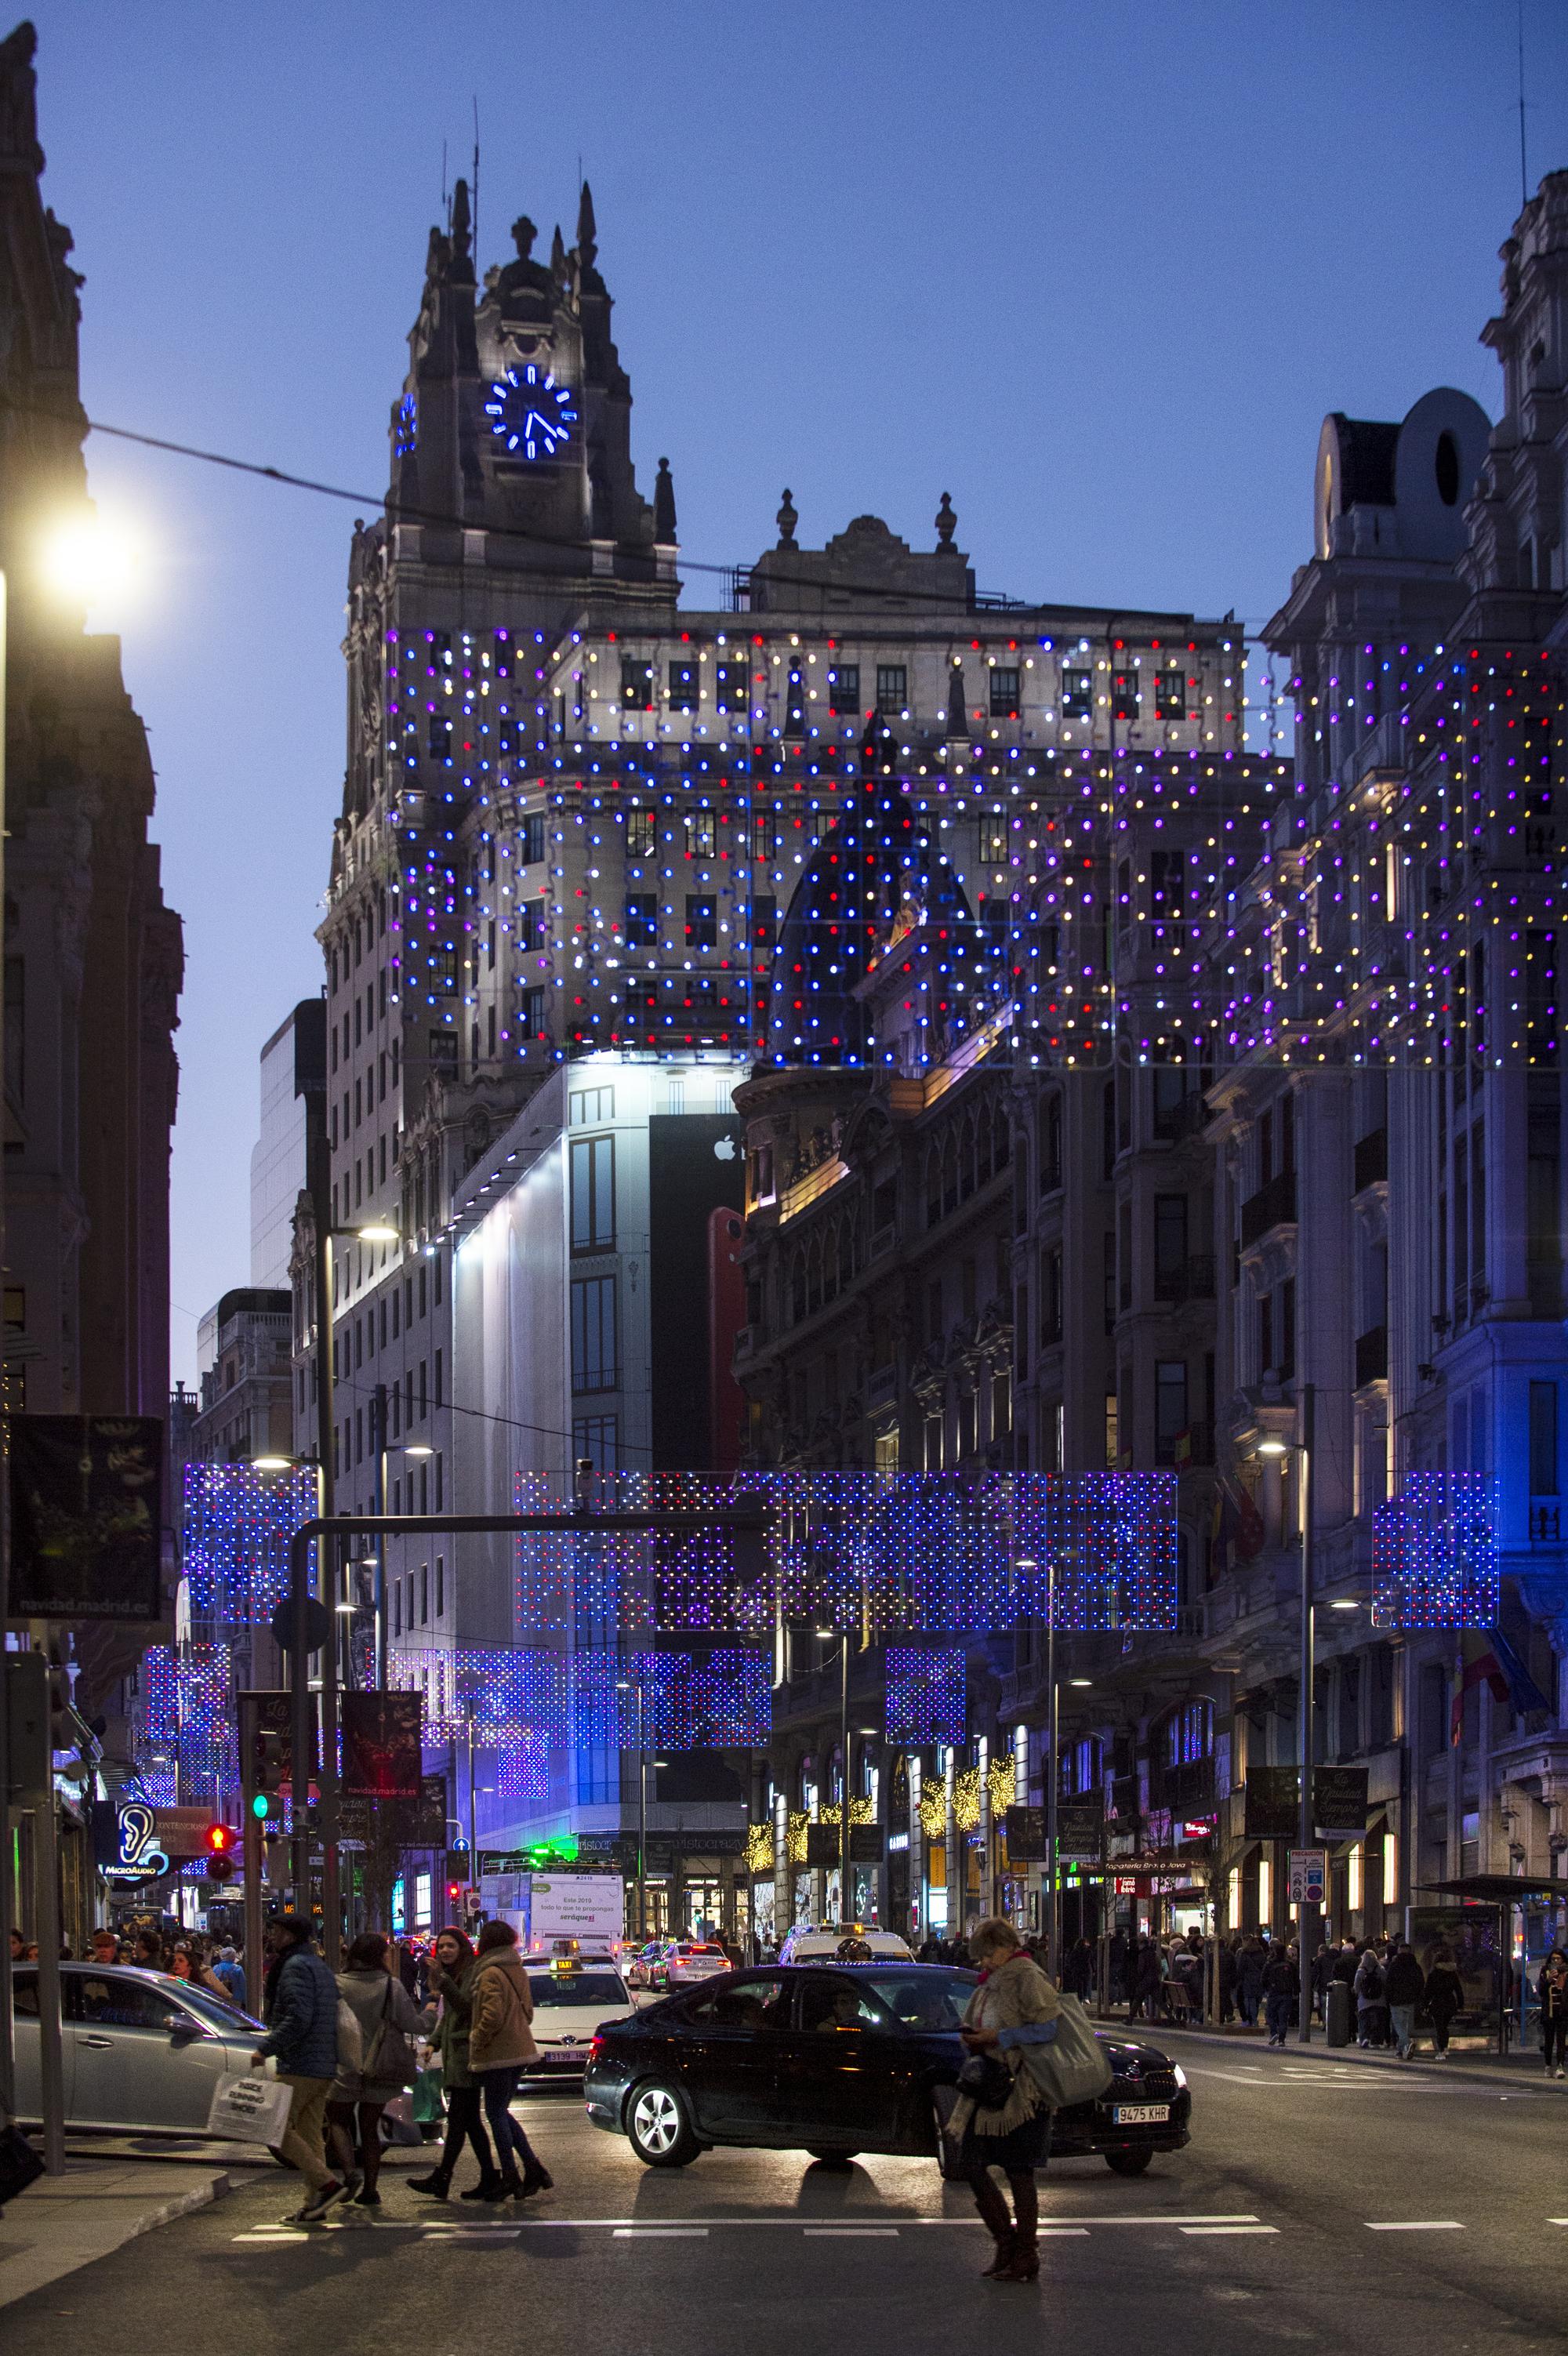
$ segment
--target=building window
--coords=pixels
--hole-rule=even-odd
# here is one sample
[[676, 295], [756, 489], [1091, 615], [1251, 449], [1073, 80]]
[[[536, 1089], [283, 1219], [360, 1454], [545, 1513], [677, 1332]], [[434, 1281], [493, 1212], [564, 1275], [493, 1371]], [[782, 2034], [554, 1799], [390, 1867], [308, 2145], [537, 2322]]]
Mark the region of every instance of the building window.
[[713, 809], [701, 809], [689, 810], [684, 817], [687, 855], [698, 860], [713, 859], [716, 846], [716, 817]]
[[685, 926], [685, 939], [687, 948], [696, 949], [714, 949], [718, 946], [716, 900], [708, 896], [688, 896], [686, 900]]
[[668, 701], [672, 710], [687, 712], [696, 710], [700, 701], [700, 674], [697, 663], [671, 661], [668, 667]]
[[628, 894], [626, 898], [623, 932], [624, 947], [633, 949], [656, 946], [658, 935], [658, 900], [655, 893]]
[[749, 666], [743, 661], [719, 662], [716, 667], [715, 699], [717, 709], [722, 713], [745, 716], [748, 711], [749, 692]]
[[806, 698], [803, 670], [798, 662], [792, 662], [788, 670], [787, 695], [783, 733], [786, 739], [801, 739], [806, 734]]
[[625, 819], [627, 857], [639, 858], [654, 855], [656, 849], [656, 822], [654, 811], [635, 807], [627, 811]]
[[520, 863], [530, 864], [542, 862], [546, 855], [545, 816], [542, 813], [535, 813], [523, 817], [519, 824], [517, 839], [517, 856]]
[[615, 1244], [615, 1180], [614, 1139], [607, 1137], [574, 1139], [570, 1145], [572, 1248], [575, 1252], [613, 1250]]
[[445, 1615], [445, 1558], [437, 1557], [435, 1562], [435, 1612], [438, 1622]]
[[1015, 666], [997, 666], [991, 669], [989, 675], [990, 714], [993, 718], [1017, 718], [1019, 709], [1020, 670]]
[[1187, 680], [1184, 673], [1178, 670], [1166, 670], [1158, 674], [1155, 684], [1155, 716], [1162, 721], [1182, 721], [1187, 717]]
[[1184, 1295], [1187, 1250], [1188, 1205], [1185, 1194], [1155, 1194], [1154, 1202], [1155, 1237], [1155, 1297], [1161, 1301], [1176, 1301]]
[[830, 710], [833, 717], [860, 716], [860, 669], [859, 665], [840, 663], [829, 671]]
[[1554, 1381], [1530, 1381], [1529, 1387], [1530, 1494], [1536, 1497], [1555, 1496], [1559, 1494], [1558, 1387]]
[[750, 915], [750, 936], [753, 950], [761, 960], [770, 958], [775, 946], [777, 930], [777, 904], [773, 895], [757, 895], [752, 902]]
[[1050, 1346], [1060, 1343], [1063, 1337], [1063, 1252], [1059, 1246], [1044, 1255], [1042, 1266], [1040, 1340], [1042, 1346]]
[[879, 713], [887, 716], [901, 715], [908, 702], [907, 667], [903, 665], [878, 665], [876, 671], [876, 709]]
[[753, 809], [749, 823], [749, 855], [754, 862], [770, 862], [776, 858], [778, 848], [776, 817], [769, 809]]
[[654, 707], [654, 671], [651, 663], [623, 657], [620, 667], [620, 701], [623, 711], [651, 711]]
[[597, 1473], [617, 1470], [618, 1440], [618, 1418], [610, 1416], [574, 1419], [574, 1454], [579, 1460], [586, 1458]]
[[1139, 698], [1136, 673], [1123, 670], [1112, 674], [1112, 715], [1115, 719], [1130, 721], [1138, 718]]
[[1157, 920], [1176, 920], [1182, 916], [1185, 905], [1185, 855], [1182, 851], [1156, 851], [1151, 854], [1150, 869], [1151, 889], [1150, 904], [1152, 916]]
[[574, 1280], [571, 1290], [573, 1388], [579, 1394], [615, 1390], [618, 1381], [616, 1326], [616, 1280], [612, 1275]]
[[1155, 1363], [1155, 1462], [1159, 1466], [1175, 1464], [1176, 1440], [1188, 1429], [1187, 1389], [1187, 1367], [1185, 1361]]
[[455, 1073], [458, 1060], [458, 1042], [455, 1031], [433, 1031], [428, 1033], [428, 1059], [435, 1071]]
[[1108, 1390], [1104, 1395], [1104, 1434], [1105, 1465], [1112, 1470], [1117, 1465], [1119, 1448], [1119, 1416], [1118, 1395], [1114, 1390]]
[[546, 1033], [545, 992], [542, 988], [532, 988], [521, 993], [518, 1026], [520, 1035], [525, 1040], [542, 1039]]
[[1075, 669], [1063, 670], [1061, 677], [1061, 711], [1063, 718], [1089, 718], [1092, 710], [1092, 674], [1089, 669]]

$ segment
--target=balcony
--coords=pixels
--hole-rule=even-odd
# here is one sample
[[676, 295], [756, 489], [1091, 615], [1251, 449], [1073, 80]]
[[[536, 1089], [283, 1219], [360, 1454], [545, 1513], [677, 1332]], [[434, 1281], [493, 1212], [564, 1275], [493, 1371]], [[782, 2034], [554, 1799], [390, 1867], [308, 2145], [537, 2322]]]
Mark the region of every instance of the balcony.
[[1294, 1222], [1296, 1215], [1296, 1178], [1294, 1169], [1279, 1173], [1242, 1204], [1240, 1215], [1240, 1241], [1243, 1249], [1250, 1248], [1273, 1228]]
[[1374, 1183], [1387, 1180], [1388, 1173], [1387, 1129], [1380, 1128], [1357, 1141], [1354, 1147], [1354, 1192], [1359, 1194]]
[[1375, 1381], [1386, 1379], [1388, 1375], [1388, 1338], [1386, 1326], [1380, 1325], [1357, 1337], [1355, 1344], [1356, 1387], [1359, 1388]]

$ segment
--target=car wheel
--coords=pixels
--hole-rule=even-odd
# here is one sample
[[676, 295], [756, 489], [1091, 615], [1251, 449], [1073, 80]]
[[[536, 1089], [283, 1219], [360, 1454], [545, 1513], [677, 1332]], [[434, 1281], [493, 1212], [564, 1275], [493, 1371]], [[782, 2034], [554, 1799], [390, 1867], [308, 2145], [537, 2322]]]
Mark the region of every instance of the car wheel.
[[634, 2090], [626, 2112], [626, 2133], [639, 2158], [650, 2167], [680, 2167], [689, 2164], [697, 2155], [699, 2147], [679, 2092], [661, 2082], [650, 2080]]
[[1107, 2152], [1105, 2156], [1108, 2165], [1112, 2171], [1122, 2177], [1136, 2177], [1146, 2171], [1152, 2161], [1153, 2152], [1151, 2147], [1143, 2147]]

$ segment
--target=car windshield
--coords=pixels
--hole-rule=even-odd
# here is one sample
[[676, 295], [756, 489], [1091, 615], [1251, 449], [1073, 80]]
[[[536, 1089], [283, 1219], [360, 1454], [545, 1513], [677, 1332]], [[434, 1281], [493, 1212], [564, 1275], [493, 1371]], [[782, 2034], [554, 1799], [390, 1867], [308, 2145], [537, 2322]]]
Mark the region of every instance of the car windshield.
[[629, 1998], [619, 1976], [610, 1971], [598, 1971], [564, 1975], [539, 1973], [530, 1975], [535, 2009], [549, 2007], [616, 2006], [629, 2007]]
[[902, 1971], [884, 1966], [856, 1974], [857, 1982], [865, 1981], [905, 2028], [929, 2032], [952, 2032], [959, 2028], [977, 1980], [975, 1975], [960, 1970], [940, 1970], [929, 1967]]

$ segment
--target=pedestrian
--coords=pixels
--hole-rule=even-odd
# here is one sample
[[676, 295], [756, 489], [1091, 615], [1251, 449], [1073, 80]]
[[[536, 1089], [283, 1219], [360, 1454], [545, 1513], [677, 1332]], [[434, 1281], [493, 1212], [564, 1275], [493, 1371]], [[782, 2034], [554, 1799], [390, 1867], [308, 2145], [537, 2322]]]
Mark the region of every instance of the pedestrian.
[[1543, 2058], [1546, 2073], [1564, 2077], [1565, 2038], [1568, 2034], [1568, 1954], [1555, 1947], [1548, 1955], [1538, 1981]]
[[243, 2010], [246, 2003], [247, 1987], [245, 1972], [232, 1945], [224, 1944], [219, 1950], [212, 1966], [214, 1976], [223, 1987], [227, 2000], [238, 2010]]
[[336, 1981], [314, 1946], [314, 1928], [308, 1918], [285, 1914], [272, 1923], [268, 1943], [273, 1957], [264, 1987], [263, 2011], [268, 2029], [251, 2057], [258, 2069], [268, 2056], [275, 2058], [278, 2078], [291, 2089], [291, 2109], [279, 2146], [282, 2157], [305, 2177], [309, 2191], [302, 2207], [285, 2222], [312, 2223], [321, 2221], [334, 2203], [346, 2197], [347, 2187], [327, 2164], [324, 2149], [325, 2110], [338, 2067], [338, 1990]]
[[1434, 1950], [1426, 1975], [1425, 2005], [1434, 2028], [1434, 2059], [1446, 2061], [1449, 2057], [1449, 2038], [1454, 2017], [1464, 2006], [1463, 1984], [1455, 1967], [1452, 1949], [1443, 1943]]
[[163, 1973], [167, 1967], [164, 1942], [160, 1933], [156, 1927], [146, 1926], [138, 1932], [134, 1939], [132, 1960], [136, 1968]]
[[121, 1958], [121, 1943], [117, 1933], [112, 1928], [101, 1927], [91, 1932], [91, 1960], [103, 1968], [117, 1965]]
[[1234, 1935], [1219, 1940], [1218, 1961], [1218, 1987], [1220, 2024], [1228, 2023], [1235, 2015], [1235, 2002], [1237, 1985], [1237, 1950], [1240, 1941]]
[[1241, 2021], [1250, 2028], [1256, 2025], [1262, 1992], [1263, 1974], [1268, 1958], [1266, 1950], [1256, 1930], [1244, 1933], [1237, 1956], [1237, 2004]]
[[1295, 1951], [1274, 1941], [1268, 1951], [1261, 1982], [1262, 1999], [1265, 2008], [1269, 2046], [1283, 2048], [1286, 2043], [1293, 2003], [1298, 1994], [1299, 1967]]
[[[1062, 2005], [1058, 1991], [1021, 1946], [1016, 1930], [1003, 1917], [988, 1917], [978, 1922], [969, 1939], [970, 1955], [983, 1976], [965, 2010], [962, 2037], [970, 2055], [995, 2059], [1005, 2076], [998, 2081], [1001, 2102], [987, 2103], [982, 2091], [961, 2088], [945, 2130], [958, 2144], [958, 2163], [996, 2246], [984, 2275], [1002, 2282], [1028, 2282], [1036, 2279], [1038, 2201], [1036, 2170], [1047, 2163], [1052, 2117], [1042, 2091], [1026, 2065], [1026, 2048], [1052, 2040]], [[990, 2172], [1001, 2168], [1012, 2194], [1012, 2208]]]
[[411, 2190], [444, 2200], [447, 2197], [457, 2158], [467, 2138], [480, 2164], [480, 2189], [461, 2198], [490, 2197], [483, 2189], [498, 2179], [481, 2118], [479, 2089], [473, 2077], [468, 2058], [476, 1954], [467, 1933], [450, 1926], [437, 1934], [430, 1968], [430, 1989], [442, 2007], [435, 2041], [440, 2051], [442, 2083], [447, 2106], [446, 2128], [440, 2162], [432, 2172], [407, 2179]]
[[1092, 1942], [1085, 1935], [1075, 1943], [1069, 1954], [1064, 1976], [1069, 1989], [1086, 2004], [1090, 2000], [1094, 1980], [1094, 1951]]
[[1143, 2011], [1152, 2025], [1158, 2017], [1163, 1984], [1161, 1954], [1157, 1944], [1145, 1934], [1140, 1934], [1134, 1948], [1132, 1967], [1132, 1992], [1129, 2008], [1129, 2024]]
[[523, 2064], [538, 2057], [531, 2026], [533, 2010], [532, 1986], [516, 1949], [516, 1932], [509, 1922], [498, 1919], [486, 1923], [478, 1942], [478, 1967], [473, 1986], [469, 2065], [481, 2090], [486, 2118], [495, 2147], [500, 2173], [489, 2197], [523, 2200], [553, 2188], [553, 2180], [534, 2152], [511, 2110]]
[[1425, 1976], [1409, 1942], [1400, 1942], [1384, 1972], [1384, 1987], [1393, 2040], [1402, 2062], [1411, 2060], [1413, 2043], [1415, 2013], [1424, 1996]]
[[1353, 1984], [1357, 2005], [1358, 2045], [1364, 2049], [1385, 2043], [1387, 2014], [1384, 1973], [1375, 1947], [1369, 1943], [1361, 1954]]
[[356, 2205], [373, 2209], [381, 2206], [378, 2185], [381, 2157], [381, 2119], [387, 2103], [411, 2084], [417, 2067], [411, 2041], [421, 2027], [419, 2012], [400, 1981], [388, 1969], [388, 1942], [378, 1933], [366, 1933], [354, 1939], [336, 1985], [360, 2024], [362, 2064], [358, 2072], [338, 2071], [328, 2105], [328, 2131], [332, 2151]]
[[20, 1929], [13, 1925], [10, 1930], [10, 1959], [14, 1964], [24, 1960], [27, 1953], [27, 1943]]

